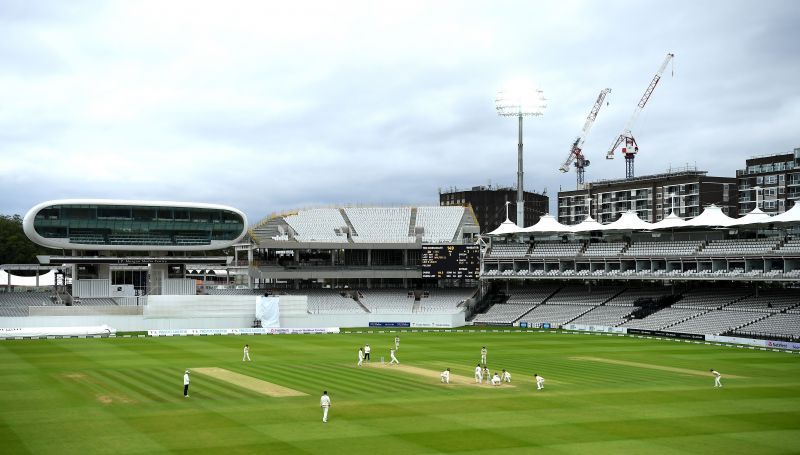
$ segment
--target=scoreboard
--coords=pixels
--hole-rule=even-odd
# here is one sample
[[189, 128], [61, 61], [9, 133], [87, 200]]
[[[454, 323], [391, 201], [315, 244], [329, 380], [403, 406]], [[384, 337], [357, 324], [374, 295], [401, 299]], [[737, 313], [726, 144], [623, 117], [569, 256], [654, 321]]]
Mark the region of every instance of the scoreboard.
[[480, 245], [423, 245], [421, 261], [422, 267], [422, 278], [447, 279], [479, 279], [480, 257]]

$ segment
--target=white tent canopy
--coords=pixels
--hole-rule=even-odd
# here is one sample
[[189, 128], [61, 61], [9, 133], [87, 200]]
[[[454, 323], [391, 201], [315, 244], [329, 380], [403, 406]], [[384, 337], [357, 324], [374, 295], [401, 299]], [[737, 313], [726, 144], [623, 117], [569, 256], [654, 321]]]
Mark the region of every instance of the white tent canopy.
[[653, 223], [652, 228], [653, 230], [666, 229], [672, 229], [684, 227], [686, 225], [686, 221], [676, 215], [674, 211], [668, 216], [659, 222]]
[[522, 230], [525, 233], [560, 233], [571, 232], [571, 228], [558, 222], [554, 216], [548, 214], [541, 216], [539, 221], [534, 225]]
[[759, 224], [764, 224], [772, 222], [770, 215], [762, 211], [760, 208], [757, 207], [748, 213], [744, 216], [733, 221], [730, 226], [737, 226]]
[[686, 222], [685, 227], [727, 227], [731, 225], [736, 221], [723, 213], [721, 208], [713, 204], [706, 207], [700, 215]]
[[524, 231], [518, 226], [507, 218], [500, 226], [491, 232], [487, 234], [495, 236], [514, 234]]
[[604, 230], [628, 231], [641, 230], [651, 230], [653, 225], [640, 219], [635, 211], [631, 210], [628, 210], [621, 215], [619, 219], [609, 224], [604, 226]]
[[787, 211], [781, 214], [775, 216], [770, 219], [769, 222], [774, 223], [800, 223], [800, 203], [795, 203], [793, 207]]
[[601, 231], [606, 229], [606, 225], [601, 224], [595, 220], [588, 214], [587, 217], [580, 223], [571, 227], [571, 232], [578, 233], [588, 232], [595, 231]]

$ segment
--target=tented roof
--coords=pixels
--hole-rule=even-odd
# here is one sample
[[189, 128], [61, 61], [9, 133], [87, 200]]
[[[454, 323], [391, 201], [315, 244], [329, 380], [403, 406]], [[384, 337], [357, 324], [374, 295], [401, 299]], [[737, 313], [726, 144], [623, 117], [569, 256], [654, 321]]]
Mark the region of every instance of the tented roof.
[[548, 214], [541, 216], [539, 221], [534, 225], [522, 230], [522, 232], [529, 233], [558, 233], [571, 232], [571, 228], [558, 222], [554, 216]]
[[522, 232], [523, 230], [513, 222], [507, 218], [500, 226], [491, 232], [488, 233], [488, 235], [506, 235], [518, 233]]
[[630, 231], [637, 230], [651, 230], [653, 225], [640, 219], [635, 211], [629, 210], [621, 215], [619, 219], [609, 224], [604, 226], [604, 230]]
[[686, 222], [685, 227], [727, 227], [734, 223], [734, 219], [724, 214], [721, 208], [713, 204], [706, 207], [702, 213], [696, 217]]
[[672, 229], [684, 227], [686, 225], [686, 221], [676, 215], [674, 211], [671, 214], [662, 220], [652, 224], [652, 229], [656, 230], [661, 229]]
[[775, 216], [770, 218], [770, 222], [775, 223], [800, 223], [800, 203], [795, 203], [793, 207], [784, 213]]
[[606, 226], [594, 220], [591, 216], [587, 215], [587, 217], [580, 223], [571, 227], [571, 232], [578, 233], [594, 231], [601, 231], [606, 229]]
[[757, 224], [772, 223], [772, 217], [768, 214], [762, 211], [760, 208], [757, 207], [742, 217], [734, 220], [731, 226], [737, 226]]

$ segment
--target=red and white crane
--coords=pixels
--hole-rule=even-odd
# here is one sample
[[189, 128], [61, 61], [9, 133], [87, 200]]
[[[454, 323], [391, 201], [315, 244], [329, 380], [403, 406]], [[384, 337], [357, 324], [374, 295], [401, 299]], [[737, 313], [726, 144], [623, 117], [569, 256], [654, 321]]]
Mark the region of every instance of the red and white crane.
[[632, 134], [631, 130], [640, 113], [647, 103], [658, 83], [666, 67], [675, 55], [669, 52], [647, 88], [636, 107], [622, 134], [618, 137], [607, 153], [606, 159], [614, 159], [614, 152], [618, 146], [624, 142], [624, 145], [621, 151], [625, 158], [626, 164], [626, 178], [634, 178], [634, 160], [638, 150], [638, 146]]
[[584, 124], [582, 131], [573, 142], [568, 156], [559, 169], [562, 173], [568, 172], [571, 164], [574, 164], [576, 170], [577, 186], [579, 190], [584, 183], [584, 179], [585, 167], [590, 166], [590, 161], [585, 158], [582, 152], [583, 145], [603, 103], [607, 94], [611, 92], [611, 88], [606, 88], [601, 91]]

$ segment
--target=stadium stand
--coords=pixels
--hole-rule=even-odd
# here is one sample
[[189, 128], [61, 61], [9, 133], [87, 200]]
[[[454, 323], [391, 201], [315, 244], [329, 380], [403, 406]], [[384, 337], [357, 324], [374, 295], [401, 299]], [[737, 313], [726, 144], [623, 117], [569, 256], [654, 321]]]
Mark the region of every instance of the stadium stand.
[[651, 289], [641, 288], [635, 288], [631, 289], [627, 289], [604, 304], [610, 306], [633, 306], [638, 301], [643, 299], [647, 300], [651, 299], [654, 300], [669, 294], [670, 292], [662, 288]]
[[476, 294], [477, 290], [473, 288], [452, 288], [448, 289], [434, 289], [424, 292], [421, 298], [418, 300], [419, 306], [416, 311], [422, 313], [451, 313], [460, 311], [459, 306], [465, 301], [471, 298]]
[[548, 304], [550, 303], [537, 306], [527, 314], [521, 318], [521, 321], [527, 322], [529, 326], [537, 327], [546, 323], [554, 327], [565, 324], [570, 321], [577, 318], [588, 311], [596, 307], [592, 305], [566, 304]]
[[412, 243], [416, 241], [415, 237], [409, 235], [409, 229], [411, 218], [411, 207], [352, 207], [343, 209], [354, 228], [355, 232], [352, 238], [355, 243]]
[[51, 298], [52, 294], [45, 292], [2, 292], [0, 295], [0, 316], [7, 317], [29, 316], [28, 307], [33, 306], [52, 306], [54, 304]]
[[609, 256], [613, 256], [621, 254], [621, 252], [626, 245], [625, 243], [590, 243], [582, 254], [585, 256], [596, 257]]
[[698, 249], [703, 245], [703, 242], [695, 241], [669, 241], [665, 242], [633, 242], [626, 251], [621, 254], [624, 256], [689, 256], [695, 254]]
[[720, 335], [731, 330], [737, 329], [741, 327], [767, 317], [767, 314], [759, 312], [743, 311], [731, 311], [724, 309], [722, 310], [712, 310], [708, 312], [670, 326], [666, 326], [667, 330], [676, 332], [685, 333]]
[[707, 312], [707, 310], [694, 309], [688, 308], [665, 308], [648, 316], [643, 319], [632, 319], [618, 326], [622, 327], [635, 328], [646, 330], [660, 330], [664, 328], [693, 318]]
[[426, 243], [443, 243], [452, 242], [457, 234], [462, 219], [464, 215], [464, 208], [455, 206], [453, 207], [420, 207], [416, 209], [416, 227], [423, 227], [423, 233], [422, 241]]
[[369, 289], [358, 292], [358, 299], [370, 312], [385, 313], [404, 313], [409, 314], [412, 312], [415, 301], [415, 297], [406, 290], [384, 289]]
[[722, 289], [704, 290], [694, 290], [684, 293], [681, 299], [672, 306], [675, 308], [698, 309], [705, 310], [718, 309], [747, 297], [751, 292], [747, 290], [737, 289], [730, 289], [720, 288]]
[[357, 313], [363, 313], [364, 309], [354, 300], [350, 294], [336, 290], [324, 289], [308, 289], [292, 291], [291, 294], [296, 295], [306, 295], [308, 299], [308, 312], [318, 314]]
[[615, 296], [625, 289], [622, 287], [593, 287], [589, 292], [585, 286], [568, 286], [561, 289], [546, 302], [547, 305], [553, 304], [576, 305], [590, 305], [595, 306], [601, 304]]
[[316, 209], [302, 210], [296, 214], [284, 217], [285, 222], [295, 231], [295, 239], [304, 242], [348, 242], [347, 235], [341, 231], [347, 224], [338, 209], [332, 208], [320, 208]]
[[773, 314], [766, 318], [757, 321], [733, 331], [733, 335], [746, 337], [755, 336], [765, 338], [781, 338], [800, 339], [800, 313], [793, 313], [789, 312], [787, 313]]
[[632, 313], [638, 309], [638, 307], [630, 306], [604, 306], [598, 306], [574, 320], [570, 321], [570, 323], [578, 324], [593, 325], [616, 326], [626, 321], [626, 318]]
[[721, 256], [744, 255], [766, 254], [777, 247], [779, 240], [774, 238], [768, 239], [762, 239], [740, 240], [741, 239], [715, 240], [710, 242], [696, 254], [700, 255], [717, 255]]
[[487, 256], [491, 258], [505, 258], [524, 257], [527, 253], [529, 249], [529, 244], [494, 244], [487, 253]]
[[794, 289], [787, 289], [785, 290], [764, 290], [760, 291], [758, 296], [752, 295], [732, 303], [724, 308], [727, 310], [758, 311], [773, 313], [777, 313], [800, 306], [800, 290]]
[[583, 243], [550, 243], [543, 242], [539, 243], [536, 243], [531, 251], [530, 250], [529, 256], [536, 257], [562, 257], [575, 256], [579, 254], [583, 247]]
[[793, 239], [785, 242], [778, 250], [783, 253], [800, 253], [800, 239]]

